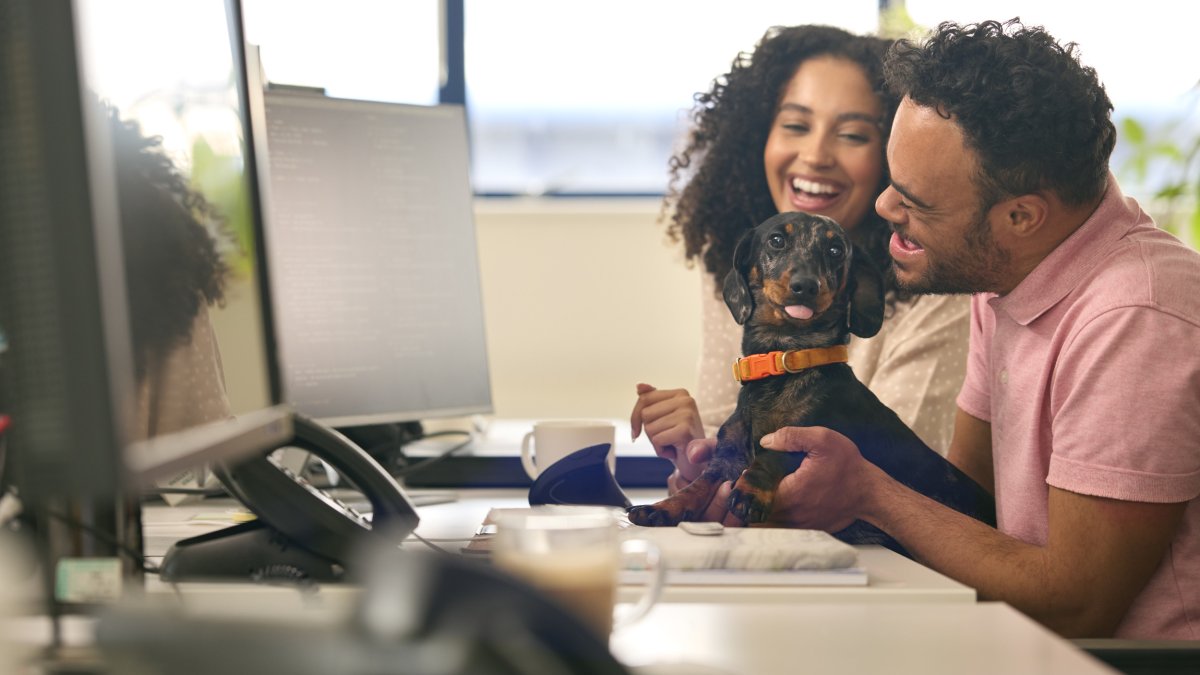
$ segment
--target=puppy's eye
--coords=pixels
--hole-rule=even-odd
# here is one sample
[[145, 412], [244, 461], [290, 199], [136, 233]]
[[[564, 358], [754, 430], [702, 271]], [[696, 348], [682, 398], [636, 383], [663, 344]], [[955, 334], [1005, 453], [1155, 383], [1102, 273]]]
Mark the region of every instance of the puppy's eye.
[[783, 235], [777, 233], [769, 236], [767, 242], [770, 247], [776, 249], [782, 249], [785, 245], [785, 239]]
[[836, 260], [840, 260], [844, 257], [845, 253], [844, 248], [838, 245], [833, 245], [828, 248], [828, 254], [832, 259]]

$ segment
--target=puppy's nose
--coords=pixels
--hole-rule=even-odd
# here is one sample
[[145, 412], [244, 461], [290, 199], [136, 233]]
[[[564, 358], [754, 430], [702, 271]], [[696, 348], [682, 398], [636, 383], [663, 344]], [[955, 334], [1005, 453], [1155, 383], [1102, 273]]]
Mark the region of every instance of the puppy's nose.
[[790, 282], [789, 287], [792, 292], [798, 295], [810, 296], [814, 296], [819, 292], [820, 284], [818, 278], [807, 276], [794, 277]]

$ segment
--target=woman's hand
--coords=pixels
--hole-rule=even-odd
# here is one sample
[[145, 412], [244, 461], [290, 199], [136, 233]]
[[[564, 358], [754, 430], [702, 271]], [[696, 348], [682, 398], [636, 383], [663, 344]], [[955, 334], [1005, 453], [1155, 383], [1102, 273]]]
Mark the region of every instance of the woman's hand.
[[717, 442], [715, 438], [702, 438], [691, 441], [686, 447], [684, 452], [673, 459], [676, 469], [667, 479], [668, 493], [672, 495], [684, 488], [700, 476], [708, 462], [712, 457]]
[[644, 429], [657, 455], [671, 461], [677, 469], [668, 480], [668, 487], [672, 494], [694, 480], [699, 476], [711, 455], [715, 440], [706, 440], [695, 401], [685, 389], [659, 390], [649, 384], [637, 384], [638, 399], [630, 417], [632, 438], [636, 439]]

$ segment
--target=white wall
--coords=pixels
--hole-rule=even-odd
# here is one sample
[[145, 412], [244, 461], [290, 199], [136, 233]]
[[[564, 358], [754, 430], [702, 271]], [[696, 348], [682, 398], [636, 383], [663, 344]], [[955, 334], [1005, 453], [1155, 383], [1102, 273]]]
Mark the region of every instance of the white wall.
[[[641, 380], [663, 388], [685, 387], [694, 390], [699, 346], [699, 268], [686, 268], [678, 245], [669, 243], [658, 219], [658, 199], [477, 199], [475, 214], [495, 417], [524, 419], [571, 417], [626, 418], [635, 402], [635, 384]], [[213, 324], [220, 341], [227, 388], [234, 412], [260, 408], [267, 399], [262, 355], [252, 339], [259, 312], [244, 282], [232, 283], [225, 307], [212, 309]]]
[[627, 417], [635, 401], [634, 385], [642, 380], [660, 387], [695, 387], [699, 340], [699, 268], [686, 268], [678, 245], [669, 243], [658, 220], [659, 200], [481, 199], [476, 201], [476, 220], [495, 415], [502, 418], [587, 417]]

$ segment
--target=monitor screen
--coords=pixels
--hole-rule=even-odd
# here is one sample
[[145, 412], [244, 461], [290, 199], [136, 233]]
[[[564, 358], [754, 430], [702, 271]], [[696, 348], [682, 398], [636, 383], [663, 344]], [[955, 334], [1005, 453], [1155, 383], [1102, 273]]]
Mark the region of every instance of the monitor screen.
[[284, 398], [299, 411], [332, 426], [345, 427], [492, 412], [464, 110], [457, 106], [419, 106], [358, 101], [254, 87], [252, 97], [262, 94], [261, 105], [252, 105], [266, 155], [260, 156], [268, 221], [267, 235]]
[[126, 412], [126, 462], [133, 472], [146, 478], [176, 475], [178, 471], [280, 444], [290, 438], [289, 411], [279, 404], [278, 380], [273, 363], [272, 327], [260, 241], [261, 223], [249, 127], [240, 9], [235, 1], [76, 0], [75, 9], [84, 102], [91, 109], [90, 130], [112, 150], [108, 166], [96, 170], [110, 175], [116, 196], [119, 250], [124, 283], [133, 389]]

